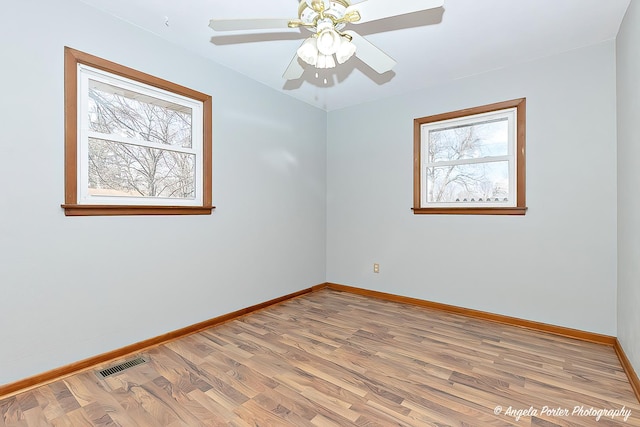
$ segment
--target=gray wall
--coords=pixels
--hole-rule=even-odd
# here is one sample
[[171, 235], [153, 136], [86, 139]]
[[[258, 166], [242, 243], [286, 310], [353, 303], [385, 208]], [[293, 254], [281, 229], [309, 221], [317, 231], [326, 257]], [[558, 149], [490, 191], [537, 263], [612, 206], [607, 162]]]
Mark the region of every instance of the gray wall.
[[640, 134], [637, 127], [640, 119], [640, 2], [632, 1], [622, 24], [617, 40], [618, 150], [618, 337], [627, 355], [630, 359], [637, 373], [640, 373]]
[[[328, 126], [327, 281], [340, 283], [611, 335], [616, 335], [616, 133], [615, 44], [611, 41], [396, 97], [329, 113]], [[411, 119], [521, 97], [527, 97], [527, 202], [529, 210], [525, 217], [412, 215], [412, 160], [413, 132]], [[380, 274], [373, 274], [372, 263], [380, 263]]]
[[[0, 384], [7, 383], [324, 282], [325, 278], [326, 113], [276, 92], [231, 71], [179, 49], [146, 32], [72, 0], [45, 1], [25, 0], [3, 3], [0, 43], [2, 90], [0, 105], [2, 136], [0, 147], [0, 179], [3, 184], [0, 217]], [[213, 96], [213, 202], [218, 207], [212, 216], [154, 217], [65, 217], [59, 205], [64, 202], [63, 165], [63, 47], [67, 45], [209, 94]]]
[[[639, 303], [639, 246], [638, 201], [631, 196], [639, 183], [637, 139], [631, 126], [639, 114], [639, 6], [633, 1], [618, 41], [619, 168], [616, 173], [616, 46], [613, 41], [460, 80], [410, 94], [326, 114], [171, 45], [150, 34], [72, 0], [49, 1], [25, 0], [7, 5], [0, 31], [2, 66], [0, 177], [5, 184], [0, 213], [0, 384], [7, 383], [307, 287], [326, 280], [616, 336], [616, 282], [619, 274], [619, 337], [636, 367], [640, 366]], [[218, 207], [212, 216], [66, 218], [63, 214], [63, 48], [67, 45], [213, 95], [213, 201]], [[412, 118], [525, 96], [528, 108], [527, 197], [530, 210], [525, 217], [412, 215]], [[371, 273], [374, 261], [381, 264], [381, 274]], [[179, 249], [167, 260], [166, 248]]]

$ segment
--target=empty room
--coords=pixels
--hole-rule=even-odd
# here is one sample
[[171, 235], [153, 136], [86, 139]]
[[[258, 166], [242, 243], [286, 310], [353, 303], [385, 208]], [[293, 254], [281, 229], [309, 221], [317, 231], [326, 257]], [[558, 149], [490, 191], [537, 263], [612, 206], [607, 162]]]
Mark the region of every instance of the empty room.
[[640, 0], [290, 0], [284, 1], [24, 0], [3, 2], [0, 50], [2, 57], [0, 172], [4, 186], [0, 227], [0, 426], [640, 426], [640, 134], [633, 125], [640, 120]]

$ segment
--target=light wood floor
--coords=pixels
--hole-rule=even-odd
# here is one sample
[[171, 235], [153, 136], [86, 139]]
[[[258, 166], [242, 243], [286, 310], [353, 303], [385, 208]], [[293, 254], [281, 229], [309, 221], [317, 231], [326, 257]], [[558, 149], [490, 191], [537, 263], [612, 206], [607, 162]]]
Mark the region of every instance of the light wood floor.
[[[612, 348], [452, 314], [335, 291], [325, 290], [297, 298], [145, 352], [150, 361], [101, 381], [92, 370], [0, 401], [0, 427], [9, 426], [416, 426], [640, 426], [640, 406]], [[613, 419], [605, 413], [598, 422], [596, 413], [571, 414], [576, 407], [598, 410], [631, 410], [626, 423], [622, 414]], [[552, 409], [570, 412], [566, 417], [545, 413]], [[530, 410], [516, 421], [517, 410]]]

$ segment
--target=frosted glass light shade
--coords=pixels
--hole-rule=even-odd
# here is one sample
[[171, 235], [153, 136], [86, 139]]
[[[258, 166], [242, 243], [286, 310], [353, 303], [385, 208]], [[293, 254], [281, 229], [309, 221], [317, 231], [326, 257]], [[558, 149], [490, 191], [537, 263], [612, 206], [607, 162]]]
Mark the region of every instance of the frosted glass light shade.
[[336, 53], [336, 57], [338, 64], [342, 64], [352, 57], [356, 51], [356, 45], [342, 37], [342, 41]]
[[319, 54], [316, 66], [318, 68], [334, 68], [336, 65], [333, 55], [327, 55]]
[[332, 55], [337, 52], [340, 46], [342, 41], [342, 37], [332, 28], [326, 28], [319, 33], [317, 39], [317, 48], [319, 52], [325, 55]]
[[302, 59], [305, 62], [316, 67], [318, 59], [318, 54], [317, 43], [316, 38], [310, 37], [298, 48], [297, 53], [298, 57]]

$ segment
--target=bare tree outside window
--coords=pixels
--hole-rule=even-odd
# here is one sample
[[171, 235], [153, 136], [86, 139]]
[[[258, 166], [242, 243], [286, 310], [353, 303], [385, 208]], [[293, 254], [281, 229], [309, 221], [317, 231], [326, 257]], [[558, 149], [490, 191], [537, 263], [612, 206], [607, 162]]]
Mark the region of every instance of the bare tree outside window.
[[[148, 96], [141, 96], [135, 93], [130, 93], [101, 82], [90, 81], [88, 110], [90, 131], [97, 133], [104, 137], [89, 137], [89, 194], [108, 196], [160, 197], [185, 199], [195, 197], [195, 155], [172, 150], [172, 147], [191, 147], [192, 128], [191, 124], [192, 114], [190, 109]], [[110, 134], [118, 136], [117, 140], [108, 139]]]
[[[484, 201], [489, 202], [508, 201], [509, 191], [509, 166], [507, 161], [496, 161], [461, 164], [457, 162], [469, 159], [487, 159], [491, 157], [508, 155], [508, 119], [492, 121], [430, 131], [428, 138], [428, 163], [434, 165], [427, 168], [427, 193], [429, 202], [461, 202]], [[444, 166], [437, 166], [440, 162]]]

